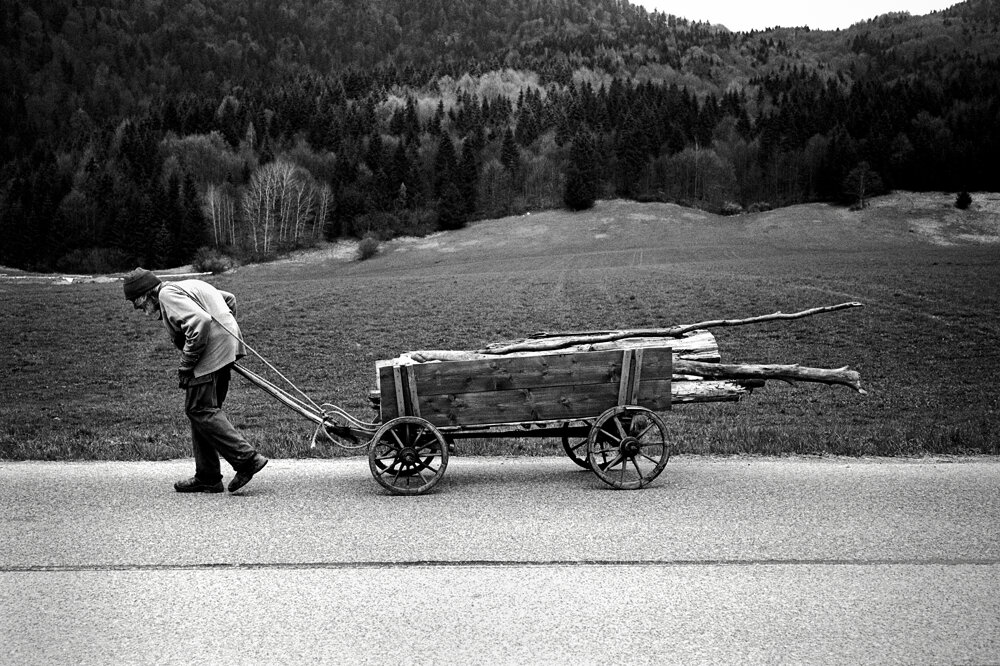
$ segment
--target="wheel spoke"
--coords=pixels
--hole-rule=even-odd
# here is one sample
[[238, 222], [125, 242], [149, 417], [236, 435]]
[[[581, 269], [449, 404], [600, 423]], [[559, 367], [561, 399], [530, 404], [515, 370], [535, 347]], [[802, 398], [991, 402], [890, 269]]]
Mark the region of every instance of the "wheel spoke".
[[381, 461], [390, 460], [396, 460], [399, 454], [399, 450], [384, 442], [383, 442], [376, 446], [376, 453], [377, 459]]
[[[609, 470], [614, 467], [623, 460], [623, 457], [620, 455], [616, 457], [610, 462], [606, 462], [601, 466], [605, 470]], [[605, 455], [605, 461], [608, 459]]]
[[426, 443], [422, 445], [415, 445], [412, 447], [418, 455], [423, 455], [425, 451], [431, 453], [440, 452], [441, 448], [436, 440], [431, 440]]
[[644, 473], [640, 468], [638, 462], [635, 458], [632, 458], [631, 461], [638, 475], [640, 480], [644, 477]]
[[649, 456], [644, 453], [640, 453], [640, 455], [644, 458], [648, 460], [655, 465], [658, 465], [660, 461]]
[[636, 436], [636, 440], [637, 439], [641, 441], [646, 434], [652, 429], [658, 425], [654, 422], [650, 422], [650, 423], [640, 434]]
[[420, 429], [412, 441], [413, 441], [412, 447], [415, 449], [421, 449], [420, 440], [430, 435], [430, 441], [434, 441], [433, 434], [425, 429]]
[[424, 466], [430, 465], [432, 460], [441, 458], [442, 454], [431, 451], [426, 453], [418, 453], [418, 457], [420, 458], [420, 464]]
[[617, 441], [619, 442], [627, 436], [627, 434], [623, 424], [622, 419], [617, 416], [612, 419], [614, 422], [619, 434], [619, 438]]
[[618, 463], [619, 447], [616, 446], [608, 449], [602, 449], [598, 451], [602, 459], [600, 465], [604, 468], [608, 468], [613, 466]]
[[602, 427], [601, 426], [600, 432], [605, 435], [606, 435], [607, 439], [616, 444], [619, 444], [624, 436], [624, 434], [621, 435], [621, 437], [616, 437], [614, 433], [609, 432]]

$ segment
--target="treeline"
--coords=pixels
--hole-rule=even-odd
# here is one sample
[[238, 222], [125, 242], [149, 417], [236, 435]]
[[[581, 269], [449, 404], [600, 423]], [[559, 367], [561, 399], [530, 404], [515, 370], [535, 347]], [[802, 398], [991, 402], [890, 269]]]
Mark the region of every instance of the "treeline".
[[[576, 209], [608, 196], [681, 202], [724, 213], [815, 200], [852, 202], [883, 189], [1000, 190], [993, 159], [1000, 145], [1000, 60], [981, 45], [997, 19], [978, 1], [962, 6], [977, 22], [967, 24], [958, 8], [933, 20], [898, 16], [838, 37], [805, 31], [734, 35], [615, 2], [449, 3], [438, 0], [405, 5], [386, 2], [352, 8], [338, 3], [148, 3], [12, 2], [0, 11], [4, 70], [16, 91], [1, 114], [0, 264], [27, 268], [90, 272], [184, 264], [203, 246], [248, 257], [265, 257], [327, 237], [412, 234], [459, 227], [471, 220], [566, 205]], [[840, 45], [843, 67], [818, 66], [816, 53], [830, 53], [832, 40]], [[533, 69], [503, 68], [499, 51], [507, 62], [533, 62]], [[955, 48], [944, 52], [935, 36], [947, 35]], [[510, 34], [520, 37], [514, 50], [501, 46]], [[330, 45], [333, 34], [351, 43]], [[460, 24], [469, 32], [443, 32]]]

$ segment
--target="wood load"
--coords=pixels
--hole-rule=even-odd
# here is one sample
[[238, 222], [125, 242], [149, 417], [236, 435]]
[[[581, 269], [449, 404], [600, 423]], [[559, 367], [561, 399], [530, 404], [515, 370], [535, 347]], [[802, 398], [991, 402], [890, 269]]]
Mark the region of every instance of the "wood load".
[[[715, 336], [706, 329], [803, 318], [813, 315], [863, 306], [859, 303], [850, 302], [787, 314], [781, 312], [743, 319], [714, 320], [654, 329], [608, 330], [564, 332], [538, 332], [525, 339], [492, 344], [475, 351], [447, 350], [423, 350], [407, 352], [397, 358], [377, 362], [377, 376], [382, 377], [386, 368], [452, 361], [485, 361], [571, 353], [639, 349], [669, 346], [673, 353], [672, 378], [670, 389], [672, 403], [735, 401], [764, 386], [767, 380], [811, 382], [846, 386], [864, 395], [858, 372], [845, 367], [832, 369], [805, 367], [801, 365], [722, 363]], [[371, 394], [374, 401], [381, 387]]]

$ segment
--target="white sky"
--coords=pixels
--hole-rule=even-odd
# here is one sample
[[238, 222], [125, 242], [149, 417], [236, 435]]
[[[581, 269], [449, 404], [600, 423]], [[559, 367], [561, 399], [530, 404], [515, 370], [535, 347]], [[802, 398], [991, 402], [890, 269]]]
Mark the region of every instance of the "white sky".
[[906, 11], [913, 15], [923, 15], [957, 4], [958, 0], [802, 0], [686, 0], [632, 0], [633, 4], [637, 4], [649, 10], [682, 17], [689, 20], [721, 24], [733, 31], [761, 30], [777, 26], [788, 27], [807, 26], [813, 29], [830, 30], [849, 27], [855, 23], [891, 12]]

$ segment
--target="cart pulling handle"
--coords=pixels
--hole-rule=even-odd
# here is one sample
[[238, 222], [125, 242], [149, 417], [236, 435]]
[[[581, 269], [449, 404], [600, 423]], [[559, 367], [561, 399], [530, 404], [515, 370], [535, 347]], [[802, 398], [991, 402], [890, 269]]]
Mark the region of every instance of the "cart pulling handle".
[[[339, 407], [330, 403], [325, 403], [316, 409], [252, 371], [234, 362], [233, 370], [289, 408], [317, 425], [313, 435], [310, 448], [315, 448], [318, 437], [321, 431], [329, 441], [344, 449], [356, 449], [365, 447], [376, 429], [374, 425], [365, 423], [357, 419]], [[331, 413], [344, 420], [349, 425], [343, 425], [332, 417]], [[348, 445], [334, 436], [349, 441]]]

